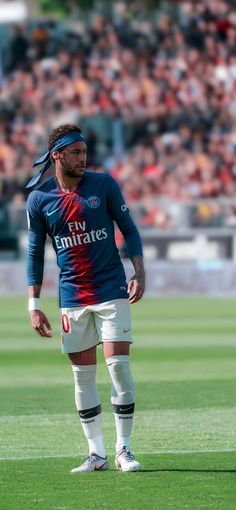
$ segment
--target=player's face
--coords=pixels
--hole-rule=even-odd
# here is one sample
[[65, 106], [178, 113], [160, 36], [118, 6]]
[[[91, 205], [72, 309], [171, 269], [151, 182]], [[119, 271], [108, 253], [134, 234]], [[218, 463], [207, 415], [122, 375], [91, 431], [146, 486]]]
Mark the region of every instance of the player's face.
[[70, 177], [74, 178], [79, 177], [81, 178], [85, 172], [87, 159], [87, 150], [85, 142], [81, 141], [78, 141], [66, 147], [60, 154], [60, 159], [59, 157], [61, 169], [64, 175]]

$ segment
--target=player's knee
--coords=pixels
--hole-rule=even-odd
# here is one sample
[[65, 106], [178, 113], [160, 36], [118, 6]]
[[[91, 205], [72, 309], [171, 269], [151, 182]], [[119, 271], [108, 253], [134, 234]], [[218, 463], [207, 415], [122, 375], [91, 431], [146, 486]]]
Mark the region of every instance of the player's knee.
[[96, 365], [73, 365], [72, 368], [73, 373], [75, 382], [75, 384], [78, 388], [79, 389], [83, 387], [90, 386], [94, 384], [96, 380]]
[[72, 368], [74, 377], [75, 385], [75, 396], [77, 408], [79, 410], [92, 408], [98, 405], [100, 402], [97, 390], [96, 381], [96, 365], [73, 365]]
[[113, 404], [128, 404], [134, 402], [135, 398], [135, 388], [134, 383], [131, 372], [129, 361], [129, 356], [119, 355], [117, 356], [112, 356], [106, 359], [106, 363], [109, 371], [112, 382], [112, 395], [111, 399]]

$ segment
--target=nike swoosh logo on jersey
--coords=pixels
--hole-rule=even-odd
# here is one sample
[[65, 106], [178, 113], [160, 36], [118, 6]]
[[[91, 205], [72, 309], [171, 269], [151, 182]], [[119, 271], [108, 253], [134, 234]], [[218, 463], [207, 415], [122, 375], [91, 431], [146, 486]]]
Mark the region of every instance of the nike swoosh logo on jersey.
[[127, 408], [122, 409], [124, 408], [120, 408], [120, 412], [127, 411], [131, 409], [133, 410], [133, 406], [131, 406]]
[[126, 333], [130, 331], [132, 329], [130, 328], [126, 329], [124, 328], [123, 327], [123, 332]]
[[47, 211], [47, 216], [51, 216], [53, 214], [58, 210], [61, 208], [59, 207], [54, 210], [52, 211]]

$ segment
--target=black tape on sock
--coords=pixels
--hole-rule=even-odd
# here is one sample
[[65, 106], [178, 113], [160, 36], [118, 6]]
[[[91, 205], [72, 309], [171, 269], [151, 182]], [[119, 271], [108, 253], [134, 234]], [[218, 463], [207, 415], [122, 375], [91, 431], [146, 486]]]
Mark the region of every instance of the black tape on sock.
[[128, 404], [118, 405], [114, 404], [112, 405], [113, 409], [113, 412], [117, 414], [133, 414], [134, 412], [135, 403], [130, 403], [132, 404]]
[[84, 418], [83, 419], [87, 418], [91, 418], [95, 416], [96, 416], [101, 413], [102, 409], [101, 408], [101, 404], [100, 404], [97, 406], [89, 409], [78, 411], [79, 413], [80, 418]]

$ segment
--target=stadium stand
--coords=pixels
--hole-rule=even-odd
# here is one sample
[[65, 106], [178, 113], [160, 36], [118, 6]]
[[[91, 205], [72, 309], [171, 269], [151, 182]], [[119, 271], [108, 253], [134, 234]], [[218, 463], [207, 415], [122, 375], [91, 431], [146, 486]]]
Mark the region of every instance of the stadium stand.
[[177, 4], [164, 2], [162, 10], [149, 11], [141, 2], [114, 2], [110, 14], [93, 12], [87, 17], [64, 23], [54, 20], [28, 21], [25, 26], [11, 27], [9, 42], [4, 51], [0, 87], [0, 198], [15, 208], [24, 204], [27, 197], [25, 186], [32, 174], [32, 160], [44, 150], [45, 138], [52, 127], [63, 122], [78, 122], [88, 138], [89, 166], [97, 171], [110, 172], [121, 184], [126, 198], [137, 217], [141, 228], [174, 229], [180, 226], [203, 227], [231, 227], [235, 225], [235, 208], [232, 204], [236, 191], [236, 22], [234, 2], [227, 0], [183, 1]]

